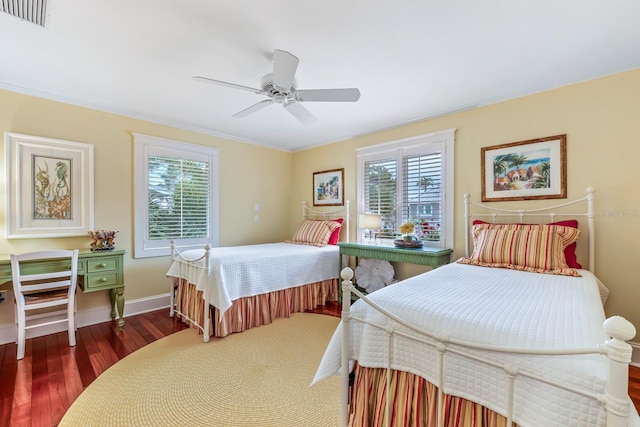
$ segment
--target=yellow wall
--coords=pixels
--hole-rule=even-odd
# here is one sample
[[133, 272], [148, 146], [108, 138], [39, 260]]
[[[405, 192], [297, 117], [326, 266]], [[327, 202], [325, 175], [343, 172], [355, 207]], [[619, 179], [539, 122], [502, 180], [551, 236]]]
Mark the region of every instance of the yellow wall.
[[[168, 281], [164, 276], [169, 258], [132, 259], [133, 233], [132, 132], [141, 133], [220, 148], [220, 245], [246, 244], [283, 240], [293, 233], [300, 217], [300, 201], [312, 199], [312, 172], [338, 168], [345, 168], [345, 197], [352, 201], [352, 240], [355, 236], [356, 148], [456, 127], [455, 158], [455, 257], [463, 255], [463, 228], [462, 195], [469, 191], [476, 200], [480, 199], [480, 147], [567, 133], [568, 199], [580, 198], [588, 185], [596, 188], [596, 274], [612, 290], [606, 309], [608, 315], [617, 314], [627, 317], [640, 330], [640, 280], [632, 269], [640, 263], [640, 193], [635, 183], [636, 159], [640, 158], [640, 144], [636, 135], [637, 119], [640, 108], [640, 69], [513, 100], [295, 153], [288, 153], [28, 96], [0, 90], [0, 130], [95, 144], [95, 228], [119, 229], [116, 244], [129, 252], [125, 260], [126, 298], [130, 300], [167, 293]], [[43, 248], [66, 247], [89, 247], [89, 238], [7, 240], [0, 229], [0, 253], [20, 252]], [[107, 304], [105, 295], [99, 293], [80, 297], [79, 310]], [[13, 323], [13, 309], [1, 309], [0, 328]], [[404, 265], [398, 269], [401, 278], [423, 271], [420, 267]], [[0, 186], [0, 217], [6, 212], [4, 186]], [[255, 203], [259, 203], [261, 222], [256, 225], [253, 220]], [[527, 201], [527, 208], [547, 202]], [[4, 181], [4, 167], [0, 166], [0, 180]], [[4, 154], [0, 152], [0, 165], [4, 165]]]
[[[95, 153], [95, 229], [117, 229], [116, 245], [128, 252], [125, 258], [125, 298], [130, 300], [168, 293], [169, 281], [164, 275], [169, 265], [169, 257], [133, 259], [133, 153], [132, 132], [151, 135], [219, 148], [220, 192], [220, 245], [261, 243], [282, 240], [288, 237], [288, 220], [291, 187], [292, 153], [282, 151], [177, 129], [134, 119], [0, 90], [0, 133], [11, 132], [93, 144]], [[90, 237], [42, 239], [6, 239], [4, 225], [0, 230], [0, 254], [16, 253], [47, 248], [89, 248]], [[107, 293], [82, 294], [78, 302], [79, 311], [103, 305], [108, 306]], [[13, 304], [0, 305], [0, 327], [13, 323]], [[4, 183], [0, 188], [0, 222], [4, 219], [6, 211]], [[5, 183], [4, 151], [0, 151], [0, 182]], [[254, 223], [254, 203], [260, 203], [260, 223]]]
[[[640, 276], [634, 271], [640, 264], [640, 190], [637, 183], [635, 160], [640, 159], [640, 68], [631, 71], [467, 111], [429, 120], [296, 153], [293, 160], [294, 200], [311, 197], [311, 173], [315, 171], [345, 167], [345, 197], [353, 202], [351, 221], [355, 225], [356, 177], [356, 148], [453, 128], [457, 129], [455, 143], [455, 257], [464, 255], [463, 194], [469, 191], [475, 201], [480, 201], [480, 151], [483, 147], [567, 133], [568, 200], [583, 197], [588, 186], [595, 186], [596, 274], [610, 290], [610, 297], [605, 308], [608, 315], [623, 315], [640, 330]], [[403, 265], [398, 271], [401, 278], [423, 271], [420, 267]], [[528, 208], [561, 203], [562, 200], [521, 202]], [[352, 240], [356, 237], [352, 227]]]

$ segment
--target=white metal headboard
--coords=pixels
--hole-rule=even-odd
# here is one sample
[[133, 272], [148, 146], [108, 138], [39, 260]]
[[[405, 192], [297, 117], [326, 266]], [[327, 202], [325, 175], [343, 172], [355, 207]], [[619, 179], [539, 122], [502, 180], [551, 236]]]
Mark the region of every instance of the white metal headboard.
[[349, 242], [350, 234], [350, 220], [349, 216], [350, 212], [350, 201], [346, 199], [344, 206], [339, 207], [328, 211], [320, 211], [307, 206], [306, 200], [302, 202], [302, 215], [303, 219], [318, 220], [334, 220], [339, 218], [343, 218], [343, 227], [345, 230], [345, 236], [346, 242]]
[[[505, 220], [505, 222], [514, 222], [525, 223], [525, 217], [548, 217], [552, 223], [556, 221], [556, 217], [587, 217], [588, 270], [594, 274], [595, 268], [595, 246], [594, 217], [595, 213], [593, 205], [594, 195], [595, 189], [589, 186], [586, 190], [587, 195], [579, 199], [572, 201], [544, 208], [532, 209], [503, 209], [494, 207], [487, 204], [478, 203], [471, 201], [471, 196], [466, 192], [464, 196], [465, 202], [465, 256], [470, 256], [471, 250], [473, 245], [471, 232], [472, 228], [473, 218], [490, 218], [493, 223]], [[586, 209], [578, 212], [557, 212], [559, 209], [585, 202], [586, 203]], [[471, 213], [469, 207], [477, 207], [484, 211]], [[496, 220], [500, 217], [500, 221]]]

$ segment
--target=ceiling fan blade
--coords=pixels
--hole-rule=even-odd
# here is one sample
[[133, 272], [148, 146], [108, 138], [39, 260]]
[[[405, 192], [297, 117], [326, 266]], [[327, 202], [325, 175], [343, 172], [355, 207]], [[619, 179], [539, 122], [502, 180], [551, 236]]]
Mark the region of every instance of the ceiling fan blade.
[[260, 110], [269, 105], [274, 103], [275, 102], [271, 99], [267, 99], [269, 100], [264, 100], [257, 103], [235, 114], [231, 117], [240, 118], [246, 117]]
[[284, 91], [289, 91], [293, 84], [295, 75], [299, 61], [297, 57], [286, 51], [276, 49], [274, 50], [273, 65], [273, 84]]
[[314, 116], [305, 108], [299, 103], [294, 101], [286, 102], [282, 106], [304, 125], [311, 125], [317, 123], [317, 118]]
[[360, 96], [360, 91], [356, 88], [346, 88], [342, 89], [322, 89], [300, 90], [296, 90], [295, 98], [299, 101], [306, 102], [354, 102], [359, 100]]
[[228, 87], [252, 92], [263, 95], [267, 93], [264, 90], [245, 86], [227, 82], [217, 80], [199, 76], [193, 76], [193, 79], [199, 81], [219, 85]]

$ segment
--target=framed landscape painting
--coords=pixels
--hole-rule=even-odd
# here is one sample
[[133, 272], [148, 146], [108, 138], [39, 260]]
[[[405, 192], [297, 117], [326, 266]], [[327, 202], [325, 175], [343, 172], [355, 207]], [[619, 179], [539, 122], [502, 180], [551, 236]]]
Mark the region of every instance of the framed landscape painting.
[[566, 134], [481, 148], [481, 170], [482, 202], [497, 201], [549, 199], [567, 198], [566, 173]]
[[313, 173], [313, 206], [340, 206], [344, 205], [344, 169], [335, 169]]

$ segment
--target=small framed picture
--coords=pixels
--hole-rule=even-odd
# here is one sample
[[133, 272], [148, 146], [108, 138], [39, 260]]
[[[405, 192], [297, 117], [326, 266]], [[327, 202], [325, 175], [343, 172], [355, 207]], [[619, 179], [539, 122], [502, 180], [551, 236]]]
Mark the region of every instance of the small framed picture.
[[340, 206], [344, 205], [344, 169], [336, 169], [332, 170], [328, 170], [313, 173], [313, 206]]
[[566, 171], [566, 134], [481, 148], [481, 168], [482, 202], [499, 201], [567, 198]]

